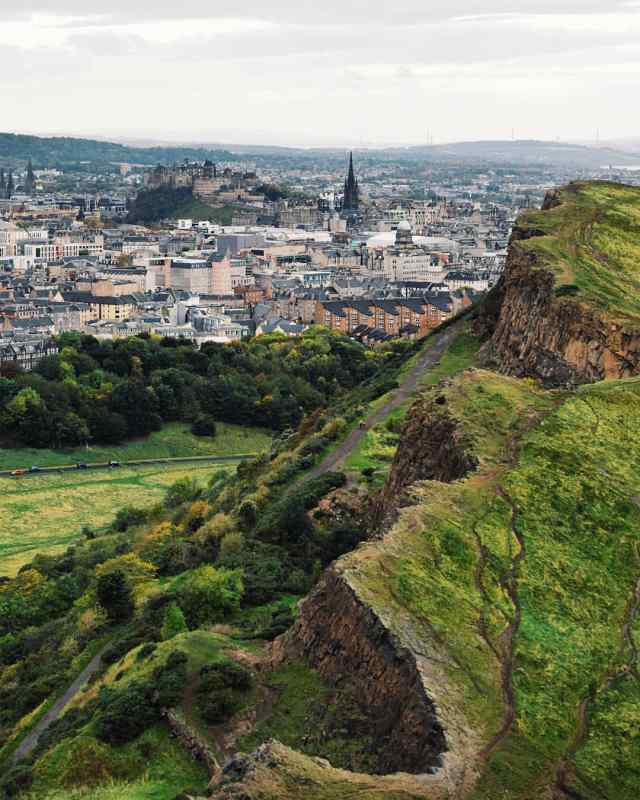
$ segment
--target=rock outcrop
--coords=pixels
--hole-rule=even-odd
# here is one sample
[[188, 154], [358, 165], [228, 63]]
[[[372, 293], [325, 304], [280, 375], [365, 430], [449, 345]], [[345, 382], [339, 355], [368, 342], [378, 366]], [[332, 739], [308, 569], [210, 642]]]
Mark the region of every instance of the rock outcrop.
[[470, 444], [464, 440], [457, 422], [447, 411], [445, 395], [430, 393], [419, 398], [412, 406], [408, 414], [390, 472], [384, 487], [373, 501], [373, 524], [375, 528], [386, 527], [394, 520], [410, 486], [418, 481], [433, 480], [448, 483], [459, 479], [475, 468], [477, 461], [471, 452]]
[[375, 751], [379, 754], [378, 771], [385, 774], [400, 771], [412, 773], [430, 773], [442, 764], [440, 755], [448, 748], [434, 703], [427, 693], [412, 652], [403, 647], [374, 611], [361, 600], [345, 575], [335, 567], [328, 569], [317, 587], [302, 604], [300, 617], [291, 630], [274, 646], [275, 661], [303, 658], [328, 681], [336, 685], [348, 683], [356, 699], [370, 721]]
[[[484, 312], [477, 321], [476, 331], [492, 336], [481, 352], [484, 363], [516, 377], [535, 377], [548, 387], [574, 385], [606, 379], [624, 378], [640, 373], [640, 327], [612, 321], [596, 307], [578, 297], [556, 296], [556, 275], [540, 257], [538, 251], [522, 246], [522, 242], [546, 233], [527, 222], [525, 217], [514, 229], [509, 247], [505, 273], [488, 298]], [[542, 211], [550, 211], [562, 203], [562, 195], [557, 192], [548, 194]]]

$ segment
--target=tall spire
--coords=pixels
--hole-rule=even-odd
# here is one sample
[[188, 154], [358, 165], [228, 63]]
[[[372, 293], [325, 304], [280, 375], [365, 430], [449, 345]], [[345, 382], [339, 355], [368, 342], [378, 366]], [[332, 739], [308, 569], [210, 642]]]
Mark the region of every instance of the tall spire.
[[357, 211], [359, 204], [359, 192], [358, 183], [355, 174], [353, 162], [353, 152], [350, 153], [348, 175], [345, 184], [343, 209], [349, 211]]
[[28, 194], [32, 194], [35, 189], [35, 179], [32, 162], [31, 158], [29, 158], [26, 177], [25, 184], [25, 192]]

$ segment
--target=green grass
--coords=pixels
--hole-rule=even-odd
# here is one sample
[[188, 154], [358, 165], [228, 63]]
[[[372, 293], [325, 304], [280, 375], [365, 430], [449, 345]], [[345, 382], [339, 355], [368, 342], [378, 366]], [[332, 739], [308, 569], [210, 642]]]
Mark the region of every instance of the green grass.
[[86, 734], [64, 740], [37, 762], [34, 770], [35, 780], [28, 800], [66, 800], [71, 797], [83, 800], [171, 800], [186, 789], [194, 789], [200, 794], [204, 794], [208, 778], [205, 769], [193, 759], [184, 748], [171, 737], [164, 726], [158, 725], [146, 731], [135, 742], [114, 748], [103, 744]]
[[[543, 392], [530, 383], [475, 370], [460, 377], [445, 391], [448, 410], [460, 419], [461, 432], [480, 458], [479, 470], [451, 485], [427, 482], [418, 487], [419, 510], [400, 521], [389, 538], [394, 547], [375, 560], [364, 551], [351, 557], [359, 564], [353, 578], [389, 614], [391, 607], [426, 623], [448, 654], [446, 676], [457, 688], [468, 724], [488, 742], [501, 726], [504, 711], [498, 660], [479, 630], [482, 619], [488, 638], [498, 650], [504, 647], [504, 633], [516, 610], [505, 588], [506, 577], [520, 548], [513, 526], [526, 545], [516, 578], [522, 618], [515, 638], [513, 684], [516, 700], [516, 719], [509, 734], [492, 753], [472, 797], [478, 800], [538, 797], [552, 781], [558, 761], [567, 754], [580, 773], [576, 784], [585, 798], [608, 796], [621, 800], [635, 800], [640, 779], [640, 740], [630, 732], [637, 729], [640, 686], [627, 669], [634, 653], [622, 633], [640, 572], [640, 378], [584, 387], [574, 396]], [[573, 759], [570, 750], [576, 731], [579, 704], [593, 693], [588, 736]], [[637, 641], [640, 634], [640, 619], [632, 628]]]
[[221, 423], [216, 423], [217, 433], [215, 438], [194, 436], [185, 423], [172, 423], [143, 439], [135, 440], [119, 446], [104, 446], [90, 445], [88, 449], [83, 447], [73, 450], [55, 451], [30, 448], [0, 449], [0, 470], [28, 467], [32, 465], [46, 466], [60, 466], [82, 462], [105, 462], [111, 460], [123, 461], [213, 455], [220, 456], [256, 453], [268, 448], [272, 435], [265, 430]]
[[515, 247], [534, 253], [540, 266], [551, 270], [556, 275], [556, 287], [572, 287], [575, 299], [592, 307], [609, 319], [636, 324], [640, 321], [640, 188], [604, 182], [574, 183], [560, 191], [561, 204], [549, 210], [528, 212], [520, 221], [519, 227], [545, 233], [516, 243]]
[[177, 465], [153, 465], [121, 468], [111, 471], [81, 471], [63, 474], [41, 475], [19, 479], [0, 477], [0, 575], [12, 576], [38, 553], [54, 554], [61, 552], [80, 537], [83, 526], [99, 529], [112, 521], [117, 510], [126, 505], [149, 507], [161, 501], [168, 487], [178, 479], [194, 476], [203, 486], [211, 474], [221, 466], [203, 463]]

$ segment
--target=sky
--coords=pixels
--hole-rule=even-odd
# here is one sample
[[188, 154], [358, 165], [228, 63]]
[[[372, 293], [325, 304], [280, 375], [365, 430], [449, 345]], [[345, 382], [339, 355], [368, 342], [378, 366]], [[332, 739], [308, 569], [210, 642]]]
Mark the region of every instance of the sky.
[[633, 137], [640, 128], [640, 105], [636, 100], [640, 76], [640, 0], [597, 2], [590, 0], [393, 0], [243, 0], [112, 0], [98, 6], [82, 0], [0, 0], [0, 131], [150, 138], [161, 141], [354, 146], [519, 138], [591, 140]]

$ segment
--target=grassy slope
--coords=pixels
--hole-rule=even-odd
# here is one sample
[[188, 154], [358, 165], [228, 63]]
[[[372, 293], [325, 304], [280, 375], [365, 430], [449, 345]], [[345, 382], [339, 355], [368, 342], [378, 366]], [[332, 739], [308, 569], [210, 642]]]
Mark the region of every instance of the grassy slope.
[[[446, 676], [462, 693], [465, 714], [487, 744], [503, 725], [505, 709], [498, 670], [509, 654], [505, 632], [516, 616], [509, 576], [520, 549], [516, 532], [524, 541], [524, 556], [516, 568], [515, 588], [522, 616], [514, 638], [512, 687], [515, 694], [516, 721], [488, 755], [474, 799], [538, 798], [567, 759], [569, 781], [586, 798], [609, 796], [622, 800], [635, 799], [640, 778], [640, 742], [628, 734], [638, 723], [640, 684], [634, 676], [632, 636], [640, 636], [638, 619], [625, 630], [640, 574], [640, 379], [585, 387], [575, 396], [565, 398], [539, 392], [530, 383], [475, 371], [460, 377], [448, 391], [449, 404], [474, 442], [481, 461], [479, 471], [451, 486], [428, 482], [421, 485], [419, 505], [405, 512], [389, 538], [346, 557], [346, 566], [361, 591], [385, 614], [411, 612], [417, 624], [426, 624], [446, 646], [451, 664]], [[584, 737], [578, 724], [580, 705], [587, 699], [590, 724]], [[514, 443], [522, 438], [519, 459], [513, 461]]]
[[560, 191], [561, 205], [547, 211], [530, 211], [520, 222], [520, 226], [543, 231], [547, 234], [519, 242], [518, 246], [535, 253], [540, 257], [542, 265], [556, 273], [556, 285], [573, 285], [580, 288], [576, 298], [594, 307], [600, 313], [612, 320], [636, 324], [640, 323], [640, 189], [621, 185], [600, 182], [574, 184]]
[[128, 505], [149, 507], [162, 500], [168, 486], [180, 478], [195, 476], [203, 485], [218, 466], [196, 463], [170, 466], [158, 465], [121, 468], [113, 471], [82, 471], [61, 475], [45, 475], [18, 479], [0, 477], [0, 575], [15, 575], [20, 567], [31, 560], [38, 553], [54, 554], [62, 551], [80, 537], [84, 524], [97, 529], [111, 521], [119, 508]]
[[113, 459], [122, 461], [160, 458], [257, 453], [267, 448], [272, 436], [265, 430], [221, 423], [217, 423], [217, 434], [215, 438], [193, 436], [187, 424], [173, 423], [143, 439], [135, 440], [119, 446], [106, 446], [90, 445], [88, 450], [83, 447], [72, 450], [57, 451], [28, 448], [0, 449], [0, 470], [34, 465], [45, 466], [55, 466], [73, 464], [79, 461], [89, 462], [105, 462]]

